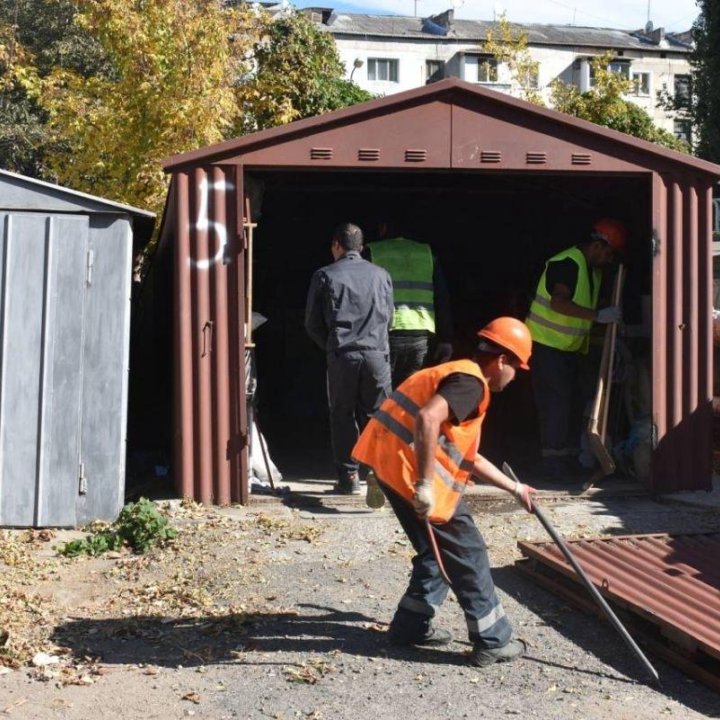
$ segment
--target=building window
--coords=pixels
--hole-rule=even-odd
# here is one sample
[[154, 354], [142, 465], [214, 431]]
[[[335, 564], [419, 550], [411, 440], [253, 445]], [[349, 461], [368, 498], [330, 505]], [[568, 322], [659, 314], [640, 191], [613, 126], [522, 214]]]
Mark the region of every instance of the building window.
[[651, 83], [651, 73], [647, 72], [634, 72], [632, 77], [634, 88], [634, 93], [639, 96], [649, 96], [651, 93], [650, 81]]
[[398, 71], [399, 61], [396, 59], [380, 58], [368, 58], [368, 80], [373, 81], [381, 81], [398, 82]]
[[539, 63], [534, 63], [532, 67], [528, 68], [521, 79], [523, 87], [530, 89], [538, 89], [539, 85]]
[[616, 60], [609, 63], [608, 68], [608, 72], [615, 73], [621, 75], [628, 80], [630, 79], [630, 62], [626, 60]]
[[674, 75], [674, 88], [675, 100], [678, 107], [686, 107], [689, 105], [692, 90], [691, 85], [691, 75]]
[[477, 77], [477, 81], [483, 83], [496, 83], [498, 79], [498, 64], [497, 59], [491, 56], [478, 56], [477, 66], [478, 72]]
[[685, 142], [689, 145], [691, 141], [691, 122], [688, 120], [675, 120], [673, 131], [676, 138]]
[[444, 78], [444, 74], [445, 65], [444, 61], [434, 60], [426, 60], [426, 83], [435, 82]]
[[[630, 80], [630, 60], [613, 60], [607, 65], [607, 70], [612, 73], [616, 73], [622, 76], [625, 80]], [[595, 65], [590, 62], [590, 85], [593, 86], [596, 84], [595, 69]]]

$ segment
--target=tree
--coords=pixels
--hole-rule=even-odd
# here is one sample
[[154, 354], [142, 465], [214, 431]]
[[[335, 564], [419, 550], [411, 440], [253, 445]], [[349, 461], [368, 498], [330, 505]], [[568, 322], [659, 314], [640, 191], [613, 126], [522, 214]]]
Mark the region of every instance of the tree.
[[255, 45], [253, 52], [255, 64], [254, 70], [238, 87], [238, 103], [244, 110], [238, 131], [242, 133], [275, 126], [294, 120], [317, 115], [370, 99], [372, 95], [351, 82], [344, 80], [344, 69], [331, 34], [320, 29], [304, 14], [294, 11], [278, 16], [267, 26], [266, 33]]
[[538, 79], [539, 63], [533, 59], [528, 48], [528, 36], [526, 32], [514, 30], [506, 16], [502, 15], [497, 23], [497, 31], [489, 30], [486, 35], [484, 49], [495, 57], [498, 62], [504, 63], [508, 66], [513, 80], [520, 88], [523, 99], [538, 105], [544, 105], [541, 95], [538, 89]]
[[47, 75], [55, 67], [70, 68], [84, 76], [109, 70], [100, 46], [93, 38], [73, 24], [74, 4], [65, 0], [0, 0], [0, 141], [0, 164], [3, 168], [41, 178], [52, 179], [45, 161], [46, 154], [52, 143], [46, 128], [47, 114], [37, 100], [37, 89], [40, 78]]
[[717, 42], [720, 35], [720, 0], [698, 0], [700, 14], [693, 27], [695, 47], [691, 60], [692, 68], [692, 101], [689, 113], [697, 140], [696, 147], [696, 154], [704, 159], [720, 163], [720, 47]]
[[690, 149], [686, 144], [667, 131], [656, 126], [647, 112], [633, 103], [624, 99], [623, 95], [629, 92], [632, 87], [631, 82], [621, 74], [610, 70], [608, 66], [613, 55], [609, 52], [592, 60], [594, 83], [591, 89], [583, 93], [576, 87], [557, 80], [551, 85], [551, 102], [554, 108], [562, 112], [677, 150], [686, 152]]
[[222, 140], [240, 112], [235, 100], [236, 77], [246, 71], [248, 53], [263, 28], [263, 14], [247, 7], [231, 8], [212, 0], [143, 0], [76, 0], [78, 26], [98, 42], [109, 62], [111, 71], [84, 76], [75, 70], [56, 66], [43, 82], [39, 99], [48, 114], [48, 126], [57, 145], [48, 160], [60, 183], [160, 212], [166, 195], [166, 179], [160, 163], [168, 156]]
[[167, 188], [161, 161], [169, 156], [226, 139], [232, 135], [331, 110], [371, 97], [344, 78], [344, 71], [331, 35], [316, 28], [306, 17], [293, 13], [274, 18], [256, 6], [211, 0], [0, 0], [0, 150], [3, 167], [160, 212]]

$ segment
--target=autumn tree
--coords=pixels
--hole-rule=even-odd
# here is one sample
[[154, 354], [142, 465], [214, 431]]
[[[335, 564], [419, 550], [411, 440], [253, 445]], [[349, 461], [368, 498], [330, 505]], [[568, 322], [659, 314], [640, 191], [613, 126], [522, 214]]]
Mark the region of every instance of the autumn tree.
[[612, 71], [609, 66], [613, 53], [607, 53], [592, 59], [594, 82], [589, 91], [581, 92], [575, 85], [568, 85], [557, 79], [551, 86], [551, 104], [557, 110], [672, 149], [688, 152], [688, 146], [669, 132], [656, 126], [649, 114], [637, 105], [625, 99], [624, 95], [631, 91], [632, 83], [623, 74]]
[[499, 63], [503, 63], [509, 68], [513, 82], [520, 88], [522, 98], [537, 105], [544, 105], [538, 86], [539, 63], [533, 59], [528, 47], [528, 34], [513, 27], [503, 14], [496, 24], [496, 28], [487, 31], [483, 49], [493, 55]]
[[166, 179], [160, 163], [170, 155], [223, 140], [241, 112], [235, 100], [236, 79], [248, 70], [248, 53], [261, 34], [264, 14], [249, 7], [235, 8], [222, 5], [215, 0], [144, 0], [76, 0], [78, 27], [97, 40], [109, 64], [111, 71], [84, 76], [75, 69], [56, 66], [43, 82], [38, 98], [48, 114], [48, 125], [56, 145], [48, 160], [59, 181], [72, 187], [161, 212], [166, 192]]
[[315, 26], [306, 16], [293, 12], [272, 17], [256, 5], [218, 0], [143, 0], [0, 0], [0, 150], [3, 167], [59, 182], [71, 187], [161, 212], [167, 183], [161, 165], [168, 156], [220, 141], [232, 135], [331, 110], [371, 97], [346, 80], [332, 36]]
[[52, 179], [44, 158], [53, 142], [46, 128], [47, 114], [37, 99], [38, 81], [57, 67], [71, 69], [84, 77], [109, 70], [101, 47], [91, 36], [74, 24], [75, 6], [68, 0], [0, 0], [0, 167], [40, 178]]
[[340, 59], [333, 36], [315, 25], [307, 15], [296, 11], [288, 11], [276, 17], [266, 26], [266, 32], [253, 47], [254, 69], [238, 86], [238, 103], [244, 111], [237, 131], [243, 133], [279, 125], [294, 120], [317, 115], [370, 99], [373, 95], [344, 79], [345, 69]]

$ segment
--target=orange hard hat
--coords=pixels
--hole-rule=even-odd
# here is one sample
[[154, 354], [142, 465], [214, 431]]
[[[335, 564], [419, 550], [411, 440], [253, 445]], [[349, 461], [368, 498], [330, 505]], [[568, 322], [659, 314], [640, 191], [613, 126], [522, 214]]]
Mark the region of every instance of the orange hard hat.
[[609, 218], [604, 218], [595, 222], [592, 229], [592, 238], [604, 240], [620, 255], [624, 255], [628, 236], [628, 231], [626, 225], [620, 221]]
[[486, 339], [498, 346], [510, 352], [518, 358], [521, 363], [520, 368], [529, 369], [528, 362], [530, 358], [532, 349], [532, 340], [530, 332], [524, 322], [512, 317], [500, 317], [493, 320], [478, 332], [478, 337]]

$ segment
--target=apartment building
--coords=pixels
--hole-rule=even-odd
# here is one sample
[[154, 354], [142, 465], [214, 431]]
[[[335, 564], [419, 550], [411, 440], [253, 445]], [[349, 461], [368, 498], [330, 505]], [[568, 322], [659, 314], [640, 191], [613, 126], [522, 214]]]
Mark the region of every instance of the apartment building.
[[[427, 18], [372, 15], [337, 12], [330, 8], [313, 8], [305, 10], [317, 23], [333, 35], [347, 71], [347, 78], [374, 94], [387, 95], [417, 87], [447, 77], [456, 77], [490, 87], [517, 97], [522, 95], [521, 88], [511, 75], [510, 69], [487, 52], [484, 46], [488, 31], [493, 29], [497, 35], [498, 24], [494, 22], [455, 19], [452, 10]], [[692, 47], [689, 33], [671, 34], [649, 26], [635, 32], [606, 28], [512, 23], [513, 30], [527, 35], [529, 53], [537, 64], [537, 74], [530, 79], [548, 105], [550, 97], [549, 85], [557, 78], [586, 91], [593, 83], [591, 59], [609, 51], [613, 54], [610, 69], [633, 81], [633, 89], [627, 98], [647, 111], [657, 125], [681, 137], [687, 138], [687, 124], [658, 106], [658, 93], [665, 88], [671, 93], [690, 94], [689, 57]]]

